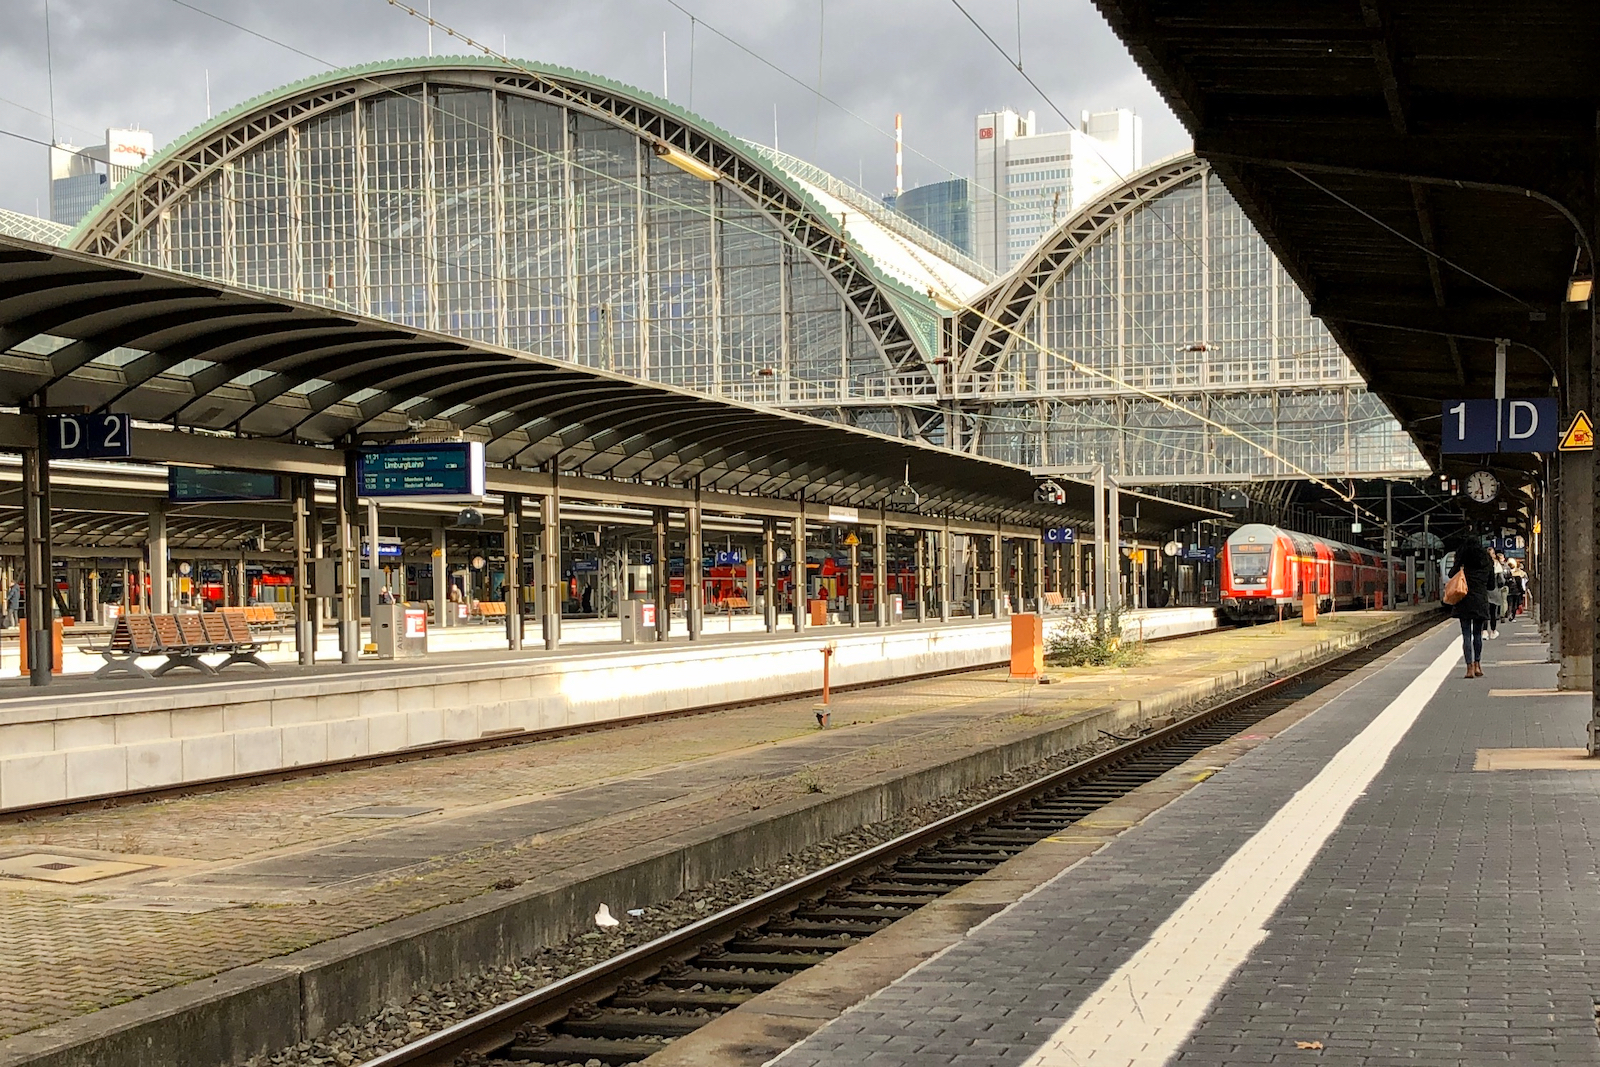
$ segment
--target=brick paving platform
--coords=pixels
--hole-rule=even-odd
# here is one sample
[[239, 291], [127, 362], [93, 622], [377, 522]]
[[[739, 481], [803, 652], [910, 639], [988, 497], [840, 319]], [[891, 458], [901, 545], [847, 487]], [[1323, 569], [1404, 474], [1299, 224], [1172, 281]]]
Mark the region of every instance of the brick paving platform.
[[1290, 728], [1257, 745], [1187, 792], [782, 1054], [776, 1067], [1015, 1067], [1134, 1067], [1307, 1063], [1373, 1067], [1403, 1064], [1592, 1063], [1600, 1059], [1595, 1007], [1600, 995], [1600, 764], [1573, 757], [1583, 740], [1589, 696], [1554, 693], [1555, 669], [1532, 623], [1519, 619], [1485, 647], [1485, 679], [1465, 680], [1454, 622], [1439, 626]]
[[[1261, 664], [1287, 666], [1323, 644], [1402, 622], [1397, 613], [1361, 613], [1327, 619], [1316, 629], [1267, 626], [1151, 645], [1134, 668], [1053, 670], [1054, 686], [1022, 685], [993, 670], [921, 680], [848, 693], [837, 700], [830, 731], [815, 729], [810, 700], [777, 703], [506, 748], [0, 827], [0, 922], [0, 1038], [30, 1031], [167, 989], [537, 879], [551, 880], [580, 865], [624, 858], [675, 832], [822, 800], [869, 781], [939, 766], [960, 757], [1058, 729], [1119, 701], [1169, 699], [1183, 687], [1229, 685]], [[81, 883], [18, 876], [4, 864], [42, 856], [70, 865], [114, 860], [141, 866], [139, 870]], [[410, 819], [352, 817], [351, 810], [369, 806], [420, 808]], [[0, 1040], [0, 1063], [19, 1062], [17, 1050]]]

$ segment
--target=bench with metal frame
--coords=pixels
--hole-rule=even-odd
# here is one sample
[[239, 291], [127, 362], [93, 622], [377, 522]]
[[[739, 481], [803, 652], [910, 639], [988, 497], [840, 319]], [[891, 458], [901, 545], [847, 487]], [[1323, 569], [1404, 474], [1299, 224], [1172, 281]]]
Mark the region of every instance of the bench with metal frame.
[[[93, 677], [102, 678], [123, 674], [139, 677], [159, 677], [174, 669], [188, 667], [212, 676], [234, 663], [249, 663], [270, 671], [269, 665], [259, 658], [259, 653], [277, 642], [264, 642], [251, 633], [244, 617], [236, 611], [232, 613], [218, 612], [180, 615], [162, 614], [132, 614], [119, 616], [110, 641], [106, 646], [80, 646], [82, 651], [101, 655], [105, 662]], [[166, 656], [166, 662], [151, 672], [137, 665], [138, 658]], [[225, 654], [226, 659], [214, 666], [205, 662], [200, 656], [213, 653]]]

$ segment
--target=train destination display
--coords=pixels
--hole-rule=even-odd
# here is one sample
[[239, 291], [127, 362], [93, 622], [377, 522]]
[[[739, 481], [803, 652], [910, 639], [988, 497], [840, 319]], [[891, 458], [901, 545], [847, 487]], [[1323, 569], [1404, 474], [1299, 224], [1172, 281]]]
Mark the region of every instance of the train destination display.
[[209, 468], [195, 468], [168, 466], [168, 501], [175, 502], [273, 500], [282, 499], [282, 488], [278, 476], [268, 473]]
[[438, 500], [479, 501], [485, 494], [485, 462], [482, 442], [448, 442], [435, 444], [406, 444], [361, 450], [358, 459], [358, 475], [361, 498], [428, 498]]

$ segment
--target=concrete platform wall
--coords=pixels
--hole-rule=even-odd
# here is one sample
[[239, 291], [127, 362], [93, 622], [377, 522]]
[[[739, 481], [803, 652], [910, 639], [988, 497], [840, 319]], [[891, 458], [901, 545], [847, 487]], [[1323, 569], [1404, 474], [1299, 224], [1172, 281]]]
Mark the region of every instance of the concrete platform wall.
[[821, 687], [822, 646], [833, 645], [832, 684], [851, 685], [1000, 663], [1009, 658], [1009, 620], [722, 644], [676, 645], [656, 651], [617, 651], [466, 666], [419, 666], [290, 680], [185, 684], [106, 697], [86, 695], [0, 700], [0, 810], [389, 752], [441, 741], [472, 739], [499, 731], [548, 729], [809, 692]]

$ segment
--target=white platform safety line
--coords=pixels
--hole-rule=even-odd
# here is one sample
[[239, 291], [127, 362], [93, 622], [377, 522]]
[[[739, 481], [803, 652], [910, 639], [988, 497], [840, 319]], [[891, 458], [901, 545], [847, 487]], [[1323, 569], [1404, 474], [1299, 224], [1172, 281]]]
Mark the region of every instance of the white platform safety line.
[[1022, 1067], [1160, 1067], [1178, 1051], [1227, 982], [1268, 934], [1265, 926], [1373, 779], [1460, 659], [1459, 643], [1454, 641], [1187, 900], [1151, 936], [1135, 954], [1092, 993], [1087, 1000]]

